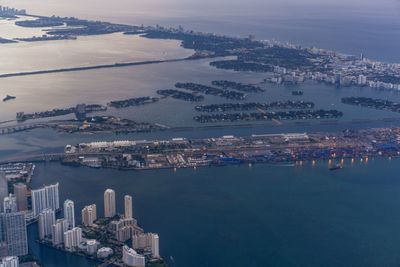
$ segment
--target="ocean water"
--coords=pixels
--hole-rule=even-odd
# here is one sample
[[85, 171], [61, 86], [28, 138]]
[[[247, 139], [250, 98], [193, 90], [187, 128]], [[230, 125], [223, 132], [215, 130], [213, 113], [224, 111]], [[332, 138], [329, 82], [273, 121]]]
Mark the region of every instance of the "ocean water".
[[[134, 215], [145, 230], [159, 233], [161, 254], [171, 266], [195, 267], [214, 266], [342, 266], [398, 266], [400, 254], [398, 247], [400, 240], [399, 220], [400, 182], [397, 175], [400, 170], [399, 160], [375, 159], [366, 164], [357, 163], [353, 165], [347, 162], [344, 169], [337, 171], [329, 171], [327, 162], [319, 162], [316, 167], [306, 165], [300, 168], [282, 165], [268, 165], [240, 166], [192, 169], [133, 172], [66, 167], [55, 163], [38, 165], [32, 184], [33, 188], [60, 181], [60, 198], [75, 200], [76, 215], [84, 205], [96, 203], [99, 215], [103, 214], [102, 192], [107, 188], [113, 188], [116, 192], [118, 211], [123, 212], [123, 195], [130, 193], [133, 197]], [[37, 254], [41, 256], [44, 266], [93, 266], [84, 259], [61, 254], [48, 248], [38, 247], [31, 240], [31, 245]], [[32, 226], [32, 237], [36, 229]]]

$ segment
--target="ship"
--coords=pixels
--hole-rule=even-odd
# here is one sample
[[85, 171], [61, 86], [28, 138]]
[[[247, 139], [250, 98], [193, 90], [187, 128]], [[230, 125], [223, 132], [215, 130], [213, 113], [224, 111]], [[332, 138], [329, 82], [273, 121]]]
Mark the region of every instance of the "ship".
[[329, 168], [329, 170], [334, 171], [335, 170], [339, 170], [343, 168], [344, 167], [340, 164], [335, 164], [335, 165]]
[[16, 97], [14, 96], [7, 95], [4, 99], [3, 97], [3, 102], [10, 101], [8, 100], [16, 99]]
[[303, 92], [301, 91], [292, 91], [292, 95], [297, 96], [302, 96], [303, 94]]

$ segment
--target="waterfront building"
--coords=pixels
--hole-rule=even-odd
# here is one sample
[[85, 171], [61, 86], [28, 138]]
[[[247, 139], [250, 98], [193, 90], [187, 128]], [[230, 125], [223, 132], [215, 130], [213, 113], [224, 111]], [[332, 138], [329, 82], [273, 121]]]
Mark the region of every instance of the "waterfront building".
[[123, 262], [125, 266], [134, 267], [144, 267], [145, 265], [145, 257], [139, 254], [133, 249], [132, 249], [127, 246], [123, 246]]
[[97, 209], [95, 204], [87, 206], [85, 206], [82, 210], [82, 224], [86, 226], [92, 226], [95, 220], [96, 222], [97, 218]]
[[34, 190], [32, 190], [32, 208], [34, 215], [34, 216], [38, 216], [40, 212], [44, 210], [45, 209], [49, 208], [55, 211], [59, 209], [60, 208], [59, 201], [59, 185], [57, 182], [56, 184], [42, 187], [42, 188]]
[[363, 86], [367, 85], [367, 77], [364, 75], [359, 75], [357, 80], [357, 84], [361, 86]]
[[24, 211], [28, 210], [28, 204], [27, 191], [27, 187], [25, 184], [21, 183], [17, 183], [13, 185], [14, 193], [14, 194], [16, 198], [17, 206], [18, 211]]
[[117, 221], [112, 221], [109, 226], [109, 231], [115, 235], [115, 239], [116, 239], [121, 242], [124, 242], [130, 239], [133, 235], [143, 233], [143, 229], [141, 229], [138, 225], [137, 227], [137, 222], [135, 219], [131, 218], [132, 219], [121, 219]]
[[152, 233], [144, 233], [146, 234], [142, 234], [134, 235], [132, 238], [132, 245], [133, 249], [137, 249], [144, 250], [150, 252], [151, 252], [153, 258], [160, 258], [159, 249], [159, 238], [158, 234]]
[[15, 212], [13, 213], [5, 213], [1, 214], [2, 224], [2, 228], [4, 240], [7, 244], [8, 256], [22, 256], [28, 254], [28, 249], [27, 230], [25, 216], [24, 212]]
[[39, 215], [38, 221], [39, 233], [39, 239], [42, 240], [46, 238], [49, 238], [52, 234], [52, 228], [55, 223], [55, 211], [51, 209], [44, 209]]
[[97, 252], [97, 257], [100, 258], [106, 258], [110, 256], [114, 253], [112, 249], [108, 247], [104, 247], [100, 248]]
[[68, 224], [66, 220], [64, 219], [58, 219], [52, 227], [52, 244], [57, 246], [58, 245], [62, 244], [64, 241], [64, 234], [68, 229]]
[[82, 229], [78, 227], [76, 227], [72, 229], [65, 232], [64, 235], [64, 245], [65, 249], [70, 250], [74, 250], [79, 246], [82, 241]]
[[87, 240], [86, 241], [86, 249], [88, 254], [92, 255], [96, 253], [97, 252], [97, 248], [98, 244], [97, 240], [93, 239], [89, 239]]
[[[0, 203], [3, 203], [4, 197], [5, 199], [8, 195], [8, 182], [6, 176], [7, 175], [3, 172], [0, 172]], [[3, 211], [3, 207], [4, 206], [0, 205], [0, 211]]]
[[128, 195], [125, 195], [124, 200], [124, 214], [126, 219], [130, 219], [133, 218], [133, 211], [132, 200], [132, 196]]
[[131, 238], [132, 234], [132, 228], [130, 227], [124, 227], [120, 229], [115, 233], [115, 239], [121, 242], [125, 242], [129, 240]]
[[71, 229], [75, 227], [75, 218], [74, 207], [74, 203], [72, 200], [66, 199], [64, 203], [64, 217], [67, 222], [68, 226], [68, 229]]
[[15, 197], [11, 194], [8, 195], [10, 196], [5, 197], [3, 201], [3, 211], [6, 213], [10, 213], [17, 212], [17, 202]]
[[107, 189], [104, 193], [104, 216], [107, 218], [111, 218], [115, 216], [116, 214], [116, 206], [115, 195], [115, 191], [111, 189]]
[[19, 261], [18, 257], [14, 256], [9, 256], [1, 259], [0, 263], [0, 267], [18, 267], [19, 265]]

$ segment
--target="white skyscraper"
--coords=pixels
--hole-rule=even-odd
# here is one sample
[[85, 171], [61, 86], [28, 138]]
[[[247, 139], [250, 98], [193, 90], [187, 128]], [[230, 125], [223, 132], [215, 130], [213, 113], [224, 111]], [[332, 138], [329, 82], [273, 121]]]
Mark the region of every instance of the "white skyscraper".
[[40, 212], [44, 210], [45, 209], [49, 208], [56, 211], [60, 208], [59, 201], [59, 188], [58, 190], [59, 184], [57, 183], [53, 185], [46, 186], [42, 188], [34, 190], [31, 191], [32, 195], [32, 209], [34, 213], [35, 216], [38, 216]]
[[92, 226], [95, 220], [96, 222], [97, 218], [97, 209], [95, 204], [87, 206], [85, 206], [82, 210], [82, 224], [86, 226]]
[[68, 224], [68, 229], [71, 229], [75, 227], [75, 219], [74, 206], [74, 202], [71, 200], [66, 199], [64, 203], [64, 217]]
[[115, 195], [115, 191], [111, 189], [107, 189], [104, 193], [104, 215], [106, 218], [110, 218], [115, 216], [116, 214], [116, 206]]
[[11, 194], [8, 195], [10, 196], [5, 197], [3, 201], [3, 211], [7, 213], [17, 212], [18, 211], [17, 206], [17, 202], [15, 196]]
[[52, 227], [52, 241], [53, 245], [59, 245], [64, 242], [64, 231], [65, 233], [68, 229], [68, 224], [66, 220], [64, 219], [58, 219]]
[[159, 249], [159, 238], [158, 234], [152, 234], [151, 242], [151, 246], [152, 256], [154, 258], [160, 258]]
[[151, 252], [153, 258], [160, 258], [159, 251], [159, 238], [158, 234], [150, 233], [144, 233], [146, 234], [142, 234], [134, 235], [132, 238], [132, 245], [134, 249], [138, 249], [147, 251]]
[[12, 256], [8, 256], [10, 257], [5, 257], [1, 259], [0, 263], [0, 267], [18, 267], [19, 265], [19, 261], [18, 257]]
[[49, 238], [52, 234], [52, 228], [55, 223], [55, 211], [54, 211], [51, 209], [44, 209], [39, 215], [38, 221], [39, 233], [39, 238], [42, 240], [46, 238]]
[[95, 254], [97, 252], [98, 242], [96, 240], [92, 239], [87, 239], [86, 241], [86, 245], [87, 253], [91, 255]]
[[64, 235], [64, 245], [65, 249], [72, 250], [76, 249], [78, 246], [82, 241], [82, 229], [78, 227], [76, 227], [72, 229], [65, 232]]
[[124, 200], [124, 204], [125, 218], [127, 219], [131, 219], [133, 215], [132, 198], [130, 195], [125, 195]]
[[130, 248], [126, 246], [123, 246], [123, 262], [126, 266], [133, 267], [144, 267], [145, 265], [145, 257], [139, 254], [133, 249]]

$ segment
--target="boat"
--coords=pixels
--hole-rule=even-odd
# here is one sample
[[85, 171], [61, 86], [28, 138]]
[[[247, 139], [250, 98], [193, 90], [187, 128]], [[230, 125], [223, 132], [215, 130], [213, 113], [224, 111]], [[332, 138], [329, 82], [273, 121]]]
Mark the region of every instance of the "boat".
[[328, 169], [332, 171], [335, 170], [339, 170], [343, 168], [344, 167], [340, 164], [337, 164], [333, 166]]
[[3, 102], [10, 101], [8, 100], [16, 99], [16, 97], [14, 96], [7, 95], [4, 99], [3, 97]]
[[302, 96], [304, 93], [301, 91], [292, 91], [292, 95], [295, 96]]

